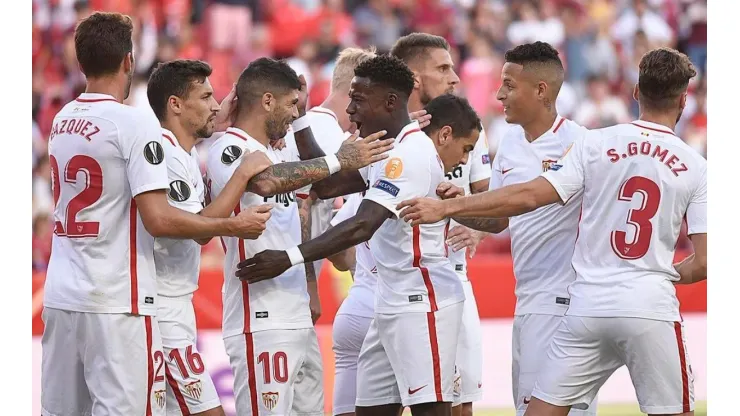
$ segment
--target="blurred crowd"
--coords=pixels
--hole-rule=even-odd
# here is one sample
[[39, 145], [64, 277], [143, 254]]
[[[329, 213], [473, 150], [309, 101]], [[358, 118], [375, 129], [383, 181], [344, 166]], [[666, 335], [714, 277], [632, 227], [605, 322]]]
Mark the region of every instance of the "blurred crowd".
[[[461, 90], [482, 117], [488, 134], [491, 157], [495, 155], [498, 140], [508, 127], [496, 96], [505, 51], [514, 45], [539, 40], [548, 42], [558, 49], [566, 67], [566, 80], [556, 104], [560, 114], [592, 129], [637, 119], [637, 104], [632, 98], [632, 89], [637, 80], [637, 63], [644, 52], [656, 46], [671, 46], [688, 54], [700, 74], [691, 84], [689, 99], [676, 133], [706, 157], [706, 106], [707, 0], [33, 0], [33, 267], [43, 271], [50, 252], [52, 199], [46, 141], [54, 114], [84, 89], [84, 78], [76, 64], [73, 37], [75, 23], [95, 10], [118, 11], [134, 17], [136, 73], [128, 105], [148, 107], [145, 84], [152, 69], [160, 62], [177, 58], [204, 59], [215, 68], [211, 80], [218, 99], [224, 97], [246, 64], [259, 56], [284, 57], [297, 72], [306, 76], [311, 104], [319, 104], [328, 95], [333, 62], [338, 52], [346, 46], [376, 46], [380, 52], [388, 51], [398, 37], [418, 30], [447, 38], [461, 81]], [[484, 240], [477, 253], [509, 253], [509, 238], [504, 234]], [[221, 247], [215, 243], [205, 248], [204, 265], [220, 266]], [[679, 246], [687, 245], [683, 237]]]

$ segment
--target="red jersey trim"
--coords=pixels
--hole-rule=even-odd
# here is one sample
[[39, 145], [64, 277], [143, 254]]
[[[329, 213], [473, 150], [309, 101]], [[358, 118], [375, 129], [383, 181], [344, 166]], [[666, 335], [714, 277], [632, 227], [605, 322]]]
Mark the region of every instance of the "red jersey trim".
[[668, 130], [663, 130], [645, 126], [633, 122], [629, 124], [645, 129], [654, 131], [674, 136], [676, 135], [672, 132]]
[[108, 101], [119, 102], [116, 100], [111, 98], [91, 99], [79, 98], [79, 97], [75, 99], [75, 101], [83, 103], [91, 103]]
[[415, 128], [405, 132], [398, 141], [398, 143], [401, 143], [409, 134], [417, 132], [421, 132], [421, 129], [417, 128]]
[[[247, 281], [241, 281], [244, 314], [243, 318], [244, 322], [243, 332], [246, 334], [250, 333], [250, 309], [249, 286]], [[237, 238], [239, 262], [246, 260], [244, 240]], [[235, 216], [239, 215], [241, 208], [240, 203], [235, 207], [234, 212]]]
[[176, 145], [173, 139], [168, 135], [163, 133], [162, 136], [168, 140], [173, 146], [177, 146]]
[[433, 312], [438, 310], [434, 288], [427, 268], [420, 265], [421, 256], [420, 243], [420, 231], [419, 226], [415, 226], [412, 228], [413, 232], [413, 266], [420, 270], [426, 288], [428, 292], [428, 297], [432, 313]]
[[131, 313], [135, 315], [139, 314], [138, 305], [138, 285], [137, 262], [137, 208], [135, 199], [132, 199], [130, 205], [130, 239], [129, 243], [130, 249], [130, 274], [131, 296]]
[[564, 123], [565, 119], [566, 118], [561, 118], [557, 125], [556, 126], [553, 130], [553, 133], [556, 133], [557, 131], [561, 126]]

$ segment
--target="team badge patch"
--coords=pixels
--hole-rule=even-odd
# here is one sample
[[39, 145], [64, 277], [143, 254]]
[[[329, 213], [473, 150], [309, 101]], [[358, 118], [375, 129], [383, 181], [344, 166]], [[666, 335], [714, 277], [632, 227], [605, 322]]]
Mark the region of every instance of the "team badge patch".
[[266, 393], [262, 393], [262, 400], [263, 404], [268, 410], [272, 411], [277, 405], [279, 398], [279, 393], [275, 392], [264, 392]]
[[398, 187], [387, 181], [383, 180], [377, 180], [373, 186], [373, 187], [384, 191], [390, 194], [395, 197], [396, 196], [397, 196], [400, 190]]
[[202, 392], [202, 384], [200, 380], [196, 380], [196, 381], [189, 383], [184, 386], [185, 392], [191, 397], [197, 400], [199, 400], [201, 396]]
[[385, 167], [385, 176], [390, 179], [396, 179], [400, 177], [403, 171], [403, 163], [400, 158], [394, 157], [389, 160]]
[[[547, 159], [542, 161], [542, 171], [545, 172], [549, 170], [557, 170], [557, 169], [553, 169], [553, 166], [556, 164], [557, 160], [556, 160]], [[560, 166], [558, 164], [558, 168], [558, 170]]]
[[222, 163], [229, 165], [231, 164], [241, 156], [242, 151], [237, 145], [231, 145], [225, 148], [222, 154], [221, 159]]
[[484, 154], [483, 156], [482, 154], [482, 163], [485, 164], [490, 164], [490, 156], [488, 154]]
[[176, 180], [171, 182], [169, 186], [169, 190], [168, 194], [171, 199], [177, 202], [183, 202], [187, 200], [191, 195], [191, 191], [189, 185], [185, 182], [181, 180]]
[[144, 156], [147, 161], [148, 162], [153, 165], [157, 165], [161, 163], [164, 159], [164, 152], [161, 144], [155, 141], [150, 141], [152, 142], [147, 143], [144, 149]]
[[165, 406], [165, 390], [157, 390], [153, 392], [154, 396], [154, 400], [161, 409]]

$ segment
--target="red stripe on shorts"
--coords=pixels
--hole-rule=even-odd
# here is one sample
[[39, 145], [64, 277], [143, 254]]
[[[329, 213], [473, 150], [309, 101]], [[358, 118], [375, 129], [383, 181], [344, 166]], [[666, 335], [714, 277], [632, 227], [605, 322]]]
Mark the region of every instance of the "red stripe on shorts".
[[420, 243], [420, 231], [419, 226], [415, 226], [412, 228], [413, 232], [413, 266], [419, 269], [422, 275], [423, 280], [427, 290], [431, 311], [433, 312], [438, 310], [436, 301], [436, 297], [429, 273], [427, 268], [420, 265], [421, 256]]
[[683, 412], [685, 413], [690, 412], [689, 380], [688, 374], [688, 370], [686, 362], [686, 353], [684, 347], [682, 332], [682, 327], [680, 322], [674, 322], [674, 326], [677, 340], [680, 361], [682, 381], [682, 387], [683, 391], [682, 398]]
[[439, 403], [443, 401], [441, 381], [441, 370], [439, 352], [436, 329], [435, 312], [427, 312], [429, 334], [432, 358], [433, 362], [434, 386], [437, 400]]
[[252, 409], [252, 415], [255, 416], [259, 415], [256, 386], [256, 379], [254, 357], [253, 335], [250, 333], [245, 333], [246, 345], [246, 352], [248, 375], [248, 384], [250, 396], [250, 400]]
[[130, 273], [131, 295], [131, 313], [135, 315], [139, 314], [138, 305], [138, 286], [137, 263], [137, 208], [135, 200], [132, 198], [130, 205], [130, 239], [129, 243], [130, 249]]
[[147, 385], [146, 416], [152, 416], [151, 398], [154, 380], [154, 367], [152, 351], [153, 337], [151, 316], [145, 316], [145, 323], [147, 358]]
[[165, 363], [165, 371], [168, 383], [175, 396], [181, 412], [183, 416], [190, 416], [191, 414], [187, 406], [185, 399], [180, 390], [177, 381], [173, 377], [168, 366]]

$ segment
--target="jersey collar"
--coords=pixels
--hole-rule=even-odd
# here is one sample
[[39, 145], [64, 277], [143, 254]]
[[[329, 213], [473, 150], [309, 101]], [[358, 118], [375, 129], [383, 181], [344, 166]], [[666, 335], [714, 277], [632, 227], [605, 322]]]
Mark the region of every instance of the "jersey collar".
[[674, 131], [668, 127], [660, 124], [638, 119], [630, 123], [635, 126], [649, 130], [671, 135], [676, 136]]
[[162, 129], [162, 134], [165, 139], [169, 141], [173, 145], [177, 147], [181, 147], [175, 135], [170, 130], [163, 128]]
[[318, 107], [313, 107], [307, 111], [318, 113], [330, 115], [332, 117], [338, 122], [338, 118], [334, 112], [328, 108], [317, 106]]
[[93, 93], [82, 93], [77, 97], [75, 101], [85, 103], [91, 103], [105, 101], [111, 101], [118, 102], [113, 96], [107, 94]]
[[[532, 144], [548, 136], [556, 134], [559, 129], [562, 128], [562, 124], [565, 122], [565, 118], [559, 115], [557, 115], [551, 128], [544, 133], [540, 136], [530, 142], [526, 138], [526, 132], [521, 136], [526, 142]], [[523, 128], [522, 131], [523, 133]]]
[[397, 137], [398, 143], [402, 142], [406, 137], [412, 133], [421, 131], [418, 121], [414, 120], [402, 128]]
[[244, 131], [238, 128], [234, 127], [230, 127], [226, 129], [226, 134], [230, 134], [239, 138], [245, 141], [251, 141], [257, 145], [267, 153], [268, 149], [264, 145]]

